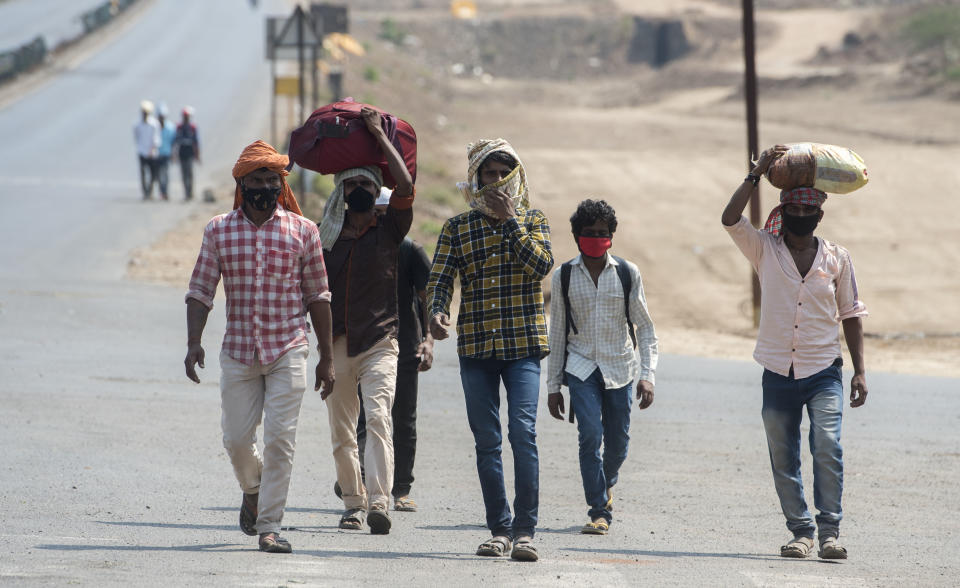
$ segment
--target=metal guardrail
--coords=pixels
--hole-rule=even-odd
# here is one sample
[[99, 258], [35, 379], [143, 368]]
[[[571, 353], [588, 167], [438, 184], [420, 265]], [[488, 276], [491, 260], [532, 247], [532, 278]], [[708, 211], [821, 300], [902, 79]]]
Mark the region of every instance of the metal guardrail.
[[[15, 49], [0, 52], [0, 83], [6, 82], [20, 74], [26, 72], [43, 63], [50, 51], [43, 37], [38, 35], [34, 40]], [[81, 14], [79, 18], [83, 27], [83, 32], [80, 36], [65, 43], [72, 43], [102, 27], [138, 0], [108, 0], [97, 7]]]
[[11, 51], [0, 52], [0, 82], [7, 80], [42, 63], [46, 57], [48, 52], [45, 41], [42, 37], [38, 36], [34, 40]]

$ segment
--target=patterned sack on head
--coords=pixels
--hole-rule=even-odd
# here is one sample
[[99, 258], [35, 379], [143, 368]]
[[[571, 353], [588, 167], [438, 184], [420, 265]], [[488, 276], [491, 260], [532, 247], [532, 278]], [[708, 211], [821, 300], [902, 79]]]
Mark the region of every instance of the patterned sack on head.
[[826, 193], [845, 194], [863, 187], [868, 181], [866, 165], [861, 157], [850, 149], [827, 144], [813, 143], [788, 144], [789, 151], [771, 165], [766, 174], [771, 184], [783, 190], [790, 190], [801, 187], [811, 187]]

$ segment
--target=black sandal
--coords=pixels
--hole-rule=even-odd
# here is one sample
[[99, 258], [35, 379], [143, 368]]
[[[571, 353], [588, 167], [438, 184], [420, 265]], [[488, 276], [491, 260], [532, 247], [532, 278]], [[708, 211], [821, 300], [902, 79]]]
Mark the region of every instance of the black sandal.
[[282, 538], [276, 533], [271, 532], [261, 534], [259, 541], [259, 550], [269, 553], [292, 553], [292, 548], [290, 544], [287, 540]]
[[347, 509], [342, 516], [339, 523], [339, 528], [347, 530], [362, 530], [365, 510], [360, 508]]
[[[258, 515], [258, 493], [253, 494], [243, 494], [239, 516], [239, 526], [242, 532], [249, 536], [255, 536], [258, 534], [256, 528], [256, 523]], [[252, 505], [248, 502], [252, 500]]]

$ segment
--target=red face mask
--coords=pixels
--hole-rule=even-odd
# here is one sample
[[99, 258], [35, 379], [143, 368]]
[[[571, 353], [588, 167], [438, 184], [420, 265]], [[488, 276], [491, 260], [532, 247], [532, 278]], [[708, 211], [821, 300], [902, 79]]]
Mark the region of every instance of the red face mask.
[[611, 246], [612, 242], [611, 237], [587, 237], [581, 236], [577, 239], [580, 251], [587, 256], [597, 258], [602, 257]]

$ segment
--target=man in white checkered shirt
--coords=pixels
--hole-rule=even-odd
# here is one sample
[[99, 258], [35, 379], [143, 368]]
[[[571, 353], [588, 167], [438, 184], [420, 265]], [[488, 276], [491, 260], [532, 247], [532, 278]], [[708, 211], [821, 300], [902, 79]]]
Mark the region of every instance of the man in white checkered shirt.
[[[570, 388], [571, 419], [575, 413], [578, 424], [580, 468], [590, 521], [581, 529], [584, 534], [606, 534], [612, 521], [612, 487], [617, 483], [619, 470], [627, 455], [632, 397], [631, 390], [634, 380], [640, 410], [649, 407], [654, 399], [654, 375], [658, 358], [658, 343], [653, 324], [647, 309], [640, 273], [635, 264], [608, 254], [617, 225], [614, 209], [604, 200], [587, 200], [582, 201], [571, 218], [572, 232], [582, 254], [553, 271], [549, 339], [550, 350], [547, 384], [549, 410], [553, 417], [563, 420], [564, 402], [560, 388], [563, 383]], [[565, 270], [569, 272], [568, 289], [563, 288]]]
[[[220, 356], [223, 441], [243, 494], [239, 517], [240, 528], [246, 535], [259, 535], [259, 550], [271, 553], [291, 553], [291, 544], [279, 536], [291, 475], [297, 424], [302, 400], [307, 384], [308, 330], [305, 315], [308, 311], [317, 334], [320, 359], [315, 370], [315, 391], [323, 385], [322, 399], [331, 393], [334, 385], [330, 293], [317, 224], [301, 216], [299, 205], [284, 178], [288, 159], [269, 145], [259, 140], [245, 148], [233, 169], [236, 186], [233, 211], [213, 218], [207, 225], [187, 295], [188, 350], [185, 360], [186, 376], [199, 384], [194, 365], [205, 367], [201, 336], [221, 278], [226, 298], [227, 325]], [[263, 420], [263, 457], [256, 448], [256, 430]]]

